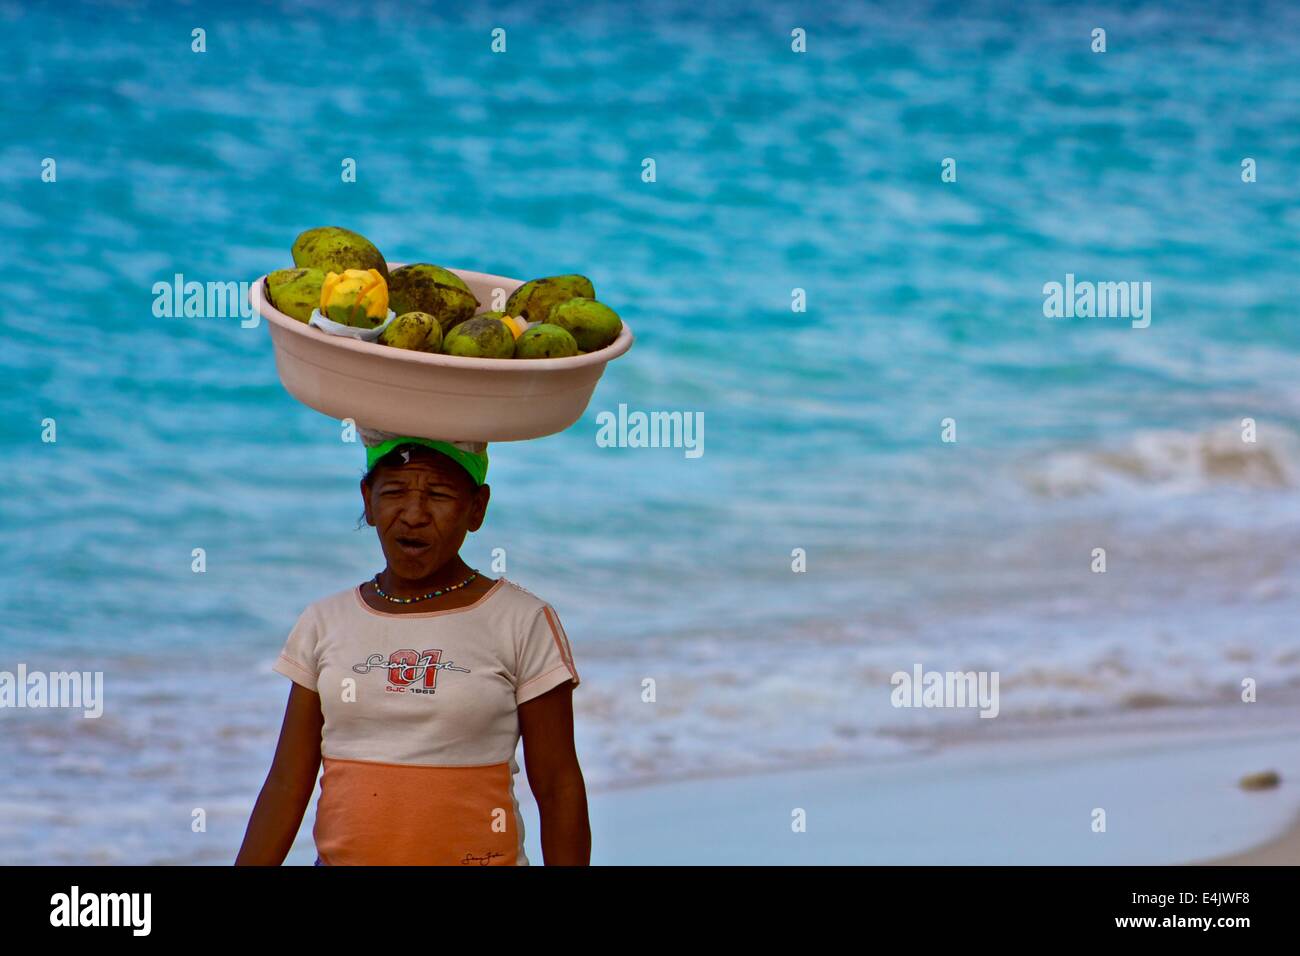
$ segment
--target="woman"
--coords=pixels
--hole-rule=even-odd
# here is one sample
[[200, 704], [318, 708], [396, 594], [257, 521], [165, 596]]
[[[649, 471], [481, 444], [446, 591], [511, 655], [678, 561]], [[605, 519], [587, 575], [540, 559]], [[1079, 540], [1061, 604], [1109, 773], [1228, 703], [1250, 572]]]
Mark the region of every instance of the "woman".
[[571, 693], [580, 681], [566, 635], [552, 606], [502, 577], [492, 581], [466, 565], [458, 554], [466, 536], [481, 526], [489, 498], [486, 447], [399, 437], [367, 449], [368, 472], [360, 482], [367, 523], [376, 528], [388, 566], [372, 580], [315, 602], [300, 615], [274, 668], [293, 682], [274, 761], [251, 816], [236, 865], [280, 865], [294, 841], [323, 760], [324, 770], [314, 832], [319, 865], [526, 865], [523, 826], [514, 793], [515, 750], [522, 735], [528, 780], [540, 810], [542, 853], [546, 864], [588, 865], [590, 837], [584, 782], [574, 749]]

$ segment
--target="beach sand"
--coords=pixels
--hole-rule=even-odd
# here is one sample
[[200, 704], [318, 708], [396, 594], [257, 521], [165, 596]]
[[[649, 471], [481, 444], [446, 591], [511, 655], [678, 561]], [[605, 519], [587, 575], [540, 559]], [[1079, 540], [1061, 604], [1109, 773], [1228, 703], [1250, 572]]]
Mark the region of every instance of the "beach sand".
[[1205, 861], [1205, 865], [1250, 866], [1300, 866], [1300, 818], [1297, 818], [1285, 832], [1263, 843], [1255, 845], [1243, 851]]
[[[777, 865], [791, 864], [1168, 865], [1208, 862], [1231, 865], [1300, 863], [1300, 771], [1300, 735], [1282, 728], [1269, 732], [1183, 728], [1131, 733], [1056, 737], [1045, 735], [944, 747], [922, 757], [668, 782], [590, 794], [594, 864]], [[1242, 775], [1264, 769], [1278, 770], [1283, 783], [1272, 790], [1248, 792], [1236, 785]], [[535, 807], [521, 798], [529, 859], [541, 864]], [[1105, 832], [1094, 831], [1097, 810], [1105, 811]], [[792, 826], [801, 811], [807, 823], [802, 833]]]

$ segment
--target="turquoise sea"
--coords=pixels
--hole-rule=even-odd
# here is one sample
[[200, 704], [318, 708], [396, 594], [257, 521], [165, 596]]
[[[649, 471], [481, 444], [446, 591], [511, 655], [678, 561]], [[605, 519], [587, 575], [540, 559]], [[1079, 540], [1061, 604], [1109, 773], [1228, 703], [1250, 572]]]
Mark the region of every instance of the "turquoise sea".
[[[636, 331], [635, 347], [609, 367], [584, 418], [560, 436], [491, 446], [492, 507], [465, 558], [483, 569], [505, 548], [507, 576], [556, 605], [576, 651], [579, 754], [592, 791], [651, 777], [905, 755], [979, 720], [891, 708], [889, 675], [914, 667], [1001, 672], [1001, 726], [1232, 708], [1247, 676], [1276, 698], [1300, 694], [1300, 9], [1288, 4], [546, 4], [0, 4], [0, 52], [10, 77], [0, 118], [0, 329], [0, 669], [103, 671], [105, 715], [0, 710], [0, 862], [231, 862], [271, 755], [288, 686], [269, 667], [302, 607], [381, 568], [374, 532], [356, 528], [363, 449], [280, 387], [266, 327], [234, 316], [155, 316], [156, 282], [246, 282], [285, 265], [300, 230], [330, 223], [362, 231], [389, 257], [520, 277], [582, 271]], [[1045, 318], [1043, 286], [1070, 276], [1089, 282], [1151, 282], [1149, 327], [1114, 318]], [[597, 414], [627, 408], [704, 414], [704, 453], [597, 445]], [[310, 818], [293, 860], [310, 864]], [[644, 677], [657, 679], [658, 704], [641, 702]], [[190, 832], [196, 806], [208, 810], [208, 833]], [[806, 30], [806, 53], [791, 51], [793, 29]]]

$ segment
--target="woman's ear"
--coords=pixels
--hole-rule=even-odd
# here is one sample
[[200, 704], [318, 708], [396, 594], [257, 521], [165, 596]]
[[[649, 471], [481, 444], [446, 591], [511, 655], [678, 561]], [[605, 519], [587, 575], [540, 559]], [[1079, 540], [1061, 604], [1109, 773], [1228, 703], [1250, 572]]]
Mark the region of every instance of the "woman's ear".
[[375, 526], [375, 521], [371, 509], [369, 497], [370, 488], [364, 478], [360, 481], [360, 491], [363, 499], [364, 511], [364, 517], [368, 525]]
[[467, 528], [469, 532], [476, 532], [481, 527], [485, 517], [485, 513], [490, 497], [490, 487], [485, 483], [475, 489], [475, 495], [471, 506], [468, 524]]

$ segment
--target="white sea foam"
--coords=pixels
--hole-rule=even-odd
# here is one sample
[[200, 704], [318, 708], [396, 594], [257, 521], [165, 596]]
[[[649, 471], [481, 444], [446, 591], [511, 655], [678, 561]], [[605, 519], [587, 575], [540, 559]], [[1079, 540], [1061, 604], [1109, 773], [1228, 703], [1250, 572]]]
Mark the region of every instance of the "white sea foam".
[[1300, 485], [1300, 441], [1292, 432], [1279, 428], [1262, 427], [1254, 443], [1243, 440], [1241, 427], [1227, 425], [1203, 431], [1145, 431], [1134, 434], [1127, 442], [1111, 447], [1059, 451], [1026, 468], [1022, 478], [1027, 488], [1042, 496], [1056, 498], [1114, 491], [1152, 490], [1167, 493], [1191, 493], [1222, 486], [1239, 486], [1247, 488], [1294, 488]]

